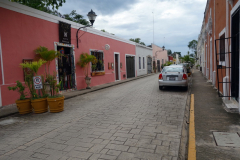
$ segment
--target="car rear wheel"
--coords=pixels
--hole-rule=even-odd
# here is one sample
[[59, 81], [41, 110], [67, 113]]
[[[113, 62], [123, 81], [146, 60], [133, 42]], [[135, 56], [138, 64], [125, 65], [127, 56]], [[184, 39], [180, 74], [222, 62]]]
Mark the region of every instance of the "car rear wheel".
[[188, 86], [187, 86], [183, 88], [186, 89], [184, 90], [188, 91]]
[[159, 90], [163, 90], [163, 86], [159, 86]]

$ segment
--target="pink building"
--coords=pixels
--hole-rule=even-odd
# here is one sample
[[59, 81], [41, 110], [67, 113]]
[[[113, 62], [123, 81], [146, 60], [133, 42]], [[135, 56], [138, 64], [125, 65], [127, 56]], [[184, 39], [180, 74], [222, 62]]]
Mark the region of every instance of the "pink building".
[[161, 67], [161, 65], [166, 63], [168, 60], [167, 50], [162, 50], [164, 49], [154, 44], [152, 44], [153, 62], [153, 66], [155, 66], [158, 68], [156, 69], [158, 73], [159, 71], [160, 73]]
[[[34, 50], [40, 46], [44, 46], [51, 50], [59, 51], [66, 56], [51, 63], [51, 72], [56, 71], [58, 80], [63, 82], [62, 91], [69, 91], [86, 88], [85, 78], [83, 69], [76, 65], [81, 53], [86, 53], [95, 55], [100, 62], [92, 75], [92, 81], [91, 86], [95, 86], [128, 78], [135, 77], [135, 43], [89, 27], [84, 35], [84, 31], [80, 30], [79, 34], [79, 46], [77, 49], [76, 33], [78, 28], [82, 27], [82, 25], [76, 23], [62, 18], [45, 13], [35, 9], [5, 0], [1, 0], [0, 5], [0, 52], [1, 56], [0, 83], [0, 106], [3, 106], [14, 103], [18, 96], [17, 92], [8, 91], [7, 87], [15, 84], [17, 80], [24, 82], [23, 72], [19, 65], [21, 63], [26, 59], [34, 59], [35, 55]], [[60, 36], [60, 22], [66, 27], [70, 27], [67, 34], [68, 42], [64, 44]], [[40, 75], [44, 73], [44, 66], [39, 71]], [[90, 73], [94, 71], [89, 67]]]

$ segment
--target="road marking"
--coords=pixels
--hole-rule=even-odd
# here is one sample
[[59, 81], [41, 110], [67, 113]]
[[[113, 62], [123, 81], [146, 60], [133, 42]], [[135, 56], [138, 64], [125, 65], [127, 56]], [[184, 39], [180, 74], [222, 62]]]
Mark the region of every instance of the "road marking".
[[190, 112], [189, 127], [189, 138], [188, 153], [188, 160], [196, 160], [196, 151], [195, 136], [195, 129], [194, 114], [194, 94], [191, 94]]

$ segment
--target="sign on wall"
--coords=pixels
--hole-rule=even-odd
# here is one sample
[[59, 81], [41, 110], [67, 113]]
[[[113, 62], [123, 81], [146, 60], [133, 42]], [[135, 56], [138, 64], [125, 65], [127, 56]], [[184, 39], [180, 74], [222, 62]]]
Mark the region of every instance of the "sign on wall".
[[59, 42], [62, 43], [71, 44], [71, 24], [70, 24], [63, 22], [59, 21]]
[[42, 81], [41, 76], [34, 76], [33, 79], [33, 81], [35, 89], [42, 89]]

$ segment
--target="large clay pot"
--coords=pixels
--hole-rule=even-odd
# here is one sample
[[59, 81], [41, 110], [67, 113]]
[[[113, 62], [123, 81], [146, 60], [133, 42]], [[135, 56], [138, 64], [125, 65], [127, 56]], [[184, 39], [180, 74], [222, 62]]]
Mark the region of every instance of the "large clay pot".
[[16, 100], [16, 104], [19, 112], [19, 114], [25, 114], [33, 112], [32, 111], [31, 100], [30, 99], [27, 99], [23, 100]]
[[47, 100], [49, 107], [49, 111], [53, 113], [60, 112], [62, 112], [64, 109], [64, 96], [60, 97], [54, 98], [47, 98]]
[[91, 81], [91, 77], [85, 77], [85, 81], [87, 85], [86, 89], [92, 89], [90, 87]]
[[48, 107], [47, 98], [43, 98], [39, 99], [31, 100], [32, 108], [33, 106], [34, 113], [44, 113], [48, 111]]

